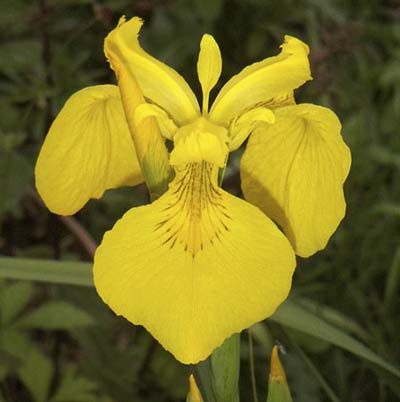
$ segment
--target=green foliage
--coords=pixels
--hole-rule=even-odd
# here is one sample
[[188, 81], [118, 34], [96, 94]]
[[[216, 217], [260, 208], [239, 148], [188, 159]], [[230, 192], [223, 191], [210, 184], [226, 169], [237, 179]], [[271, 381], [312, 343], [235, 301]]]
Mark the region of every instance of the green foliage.
[[37, 301], [33, 304], [33, 300], [38, 300], [34, 285], [30, 282], [1, 282], [0, 284], [0, 354], [1, 358], [0, 371], [0, 379], [6, 382], [12, 375], [17, 375], [24, 386], [25, 392], [29, 393], [35, 402], [75, 402], [91, 401], [97, 397], [94, 392], [98, 387], [86, 378], [77, 374], [77, 365], [66, 367], [61, 376], [62, 380], [55, 390], [51, 389], [56, 369], [53, 360], [44, 353], [28, 334], [34, 329], [38, 329], [42, 332], [48, 330], [69, 330], [86, 327], [94, 322], [89, 314], [70, 303], [63, 301], [45, 301], [37, 305]]
[[87, 326], [93, 323], [93, 319], [88, 314], [68, 303], [57, 301], [51, 301], [39, 307], [16, 322], [16, 327], [23, 328], [50, 329], [54, 330], [59, 329], [65, 330]]
[[226, 340], [212, 355], [210, 359], [212, 376], [212, 388], [214, 392], [216, 401], [221, 402], [238, 402], [238, 393], [239, 389], [238, 385], [239, 381], [240, 353], [240, 335], [234, 335]]
[[302, 307], [300, 303], [294, 303], [288, 300], [278, 308], [277, 312], [271, 317], [271, 320], [279, 323], [289, 328], [295, 329], [302, 332], [333, 344], [349, 351], [361, 357], [366, 360], [381, 366], [393, 374], [400, 378], [400, 370], [386, 362], [377, 355], [369, 350], [359, 342], [352, 338], [340, 329], [330, 324], [315, 314], [315, 309], [312, 311]]
[[53, 368], [50, 359], [34, 348], [32, 348], [24, 357], [23, 362], [18, 371], [21, 380], [27, 388], [35, 401], [38, 402], [42, 402], [46, 401], [50, 388], [53, 372]]
[[[50, 216], [34, 194], [34, 163], [48, 126], [64, 102], [74, 91], [88, 85], [113, 82], [113, 77], [102, 53], [102, 40], [121, 14], [142, 16], [146, 21], [142, 41], [149, 51], [178, 69], [199, 93], [195, 70], [199, 39], [204, 32], [213, 33], [219, 42], [224, 60], [222, 82], [246, 65], [276, 52], [284, 34], [297, 35], [310, 44], [313, 81], [296, 95], [298, 102], [309, 102], [331, 106], [341, 118], [345, 138], [352, 150], [353, 165], [346, 187], [348, 206], [346, 218], [326, 250], [308, 260], [299, 261], [294, 283], [294, 298], [282, 307], [271, 321], [251, 329], [255, 337], [254, 356], [259, 400], [266, 400], [266, 355], [278, 338], [288, 352], [282, 356], [294, 402], [356, 401], [391, 402], [400, 399], [400, 383], [388, 362], [400, 361], [399, 341], [400, 269], [400, 187], [398, 181], [400, 165], [400, 137], [398, 133], [398, 112], [400, 108], [400, 33], [397, 2], [326, 0], [282, 0], [278, 3], [259, 0], [209, 1], [181, 0], [164, 2], [120, 0], [116, 1], [54, 0], [36, 1], [15, 0], [0, 2], [0, 253], [12, 258], [0, 260], [0, 276], [19, 280], [0, 282], [0, 401], [92, 402], [163, 401], [185, 400], [189, 370], [178, 364], [143, 331], [110, 314], [91, 288], [90, 265], [73, 261], [90, 259], [84, 243], [62, 220]], [[127, 209], [148, 201], [144, 185], [133, 189], [110, 190], [101, 201], [90, 202], [75, 218], [97, 241]], [[251, 400], [248, 352], [242, 336], [241, 400]], [[224, 185], [233, 194], [240, 194], [238, 169], [239, 151], [226, 171]], [[55, 265], [45, 259], [60, 259]]]

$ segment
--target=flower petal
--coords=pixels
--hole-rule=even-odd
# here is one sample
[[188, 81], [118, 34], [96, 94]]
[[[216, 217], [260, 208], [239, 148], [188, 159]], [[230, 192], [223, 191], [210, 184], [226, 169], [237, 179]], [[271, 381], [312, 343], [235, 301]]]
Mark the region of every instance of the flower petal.
[[208, 110], [209, 96], [210, 92], [217, 83], [222, 71], [222, 57], [217, 43], [211, 35], [205, 34], [202, 38], [200, 45], [200, 49], [197, 67], [199, 81], [201, 85], [203, 97], [203, 114], [208, 115]]
[[160, 131], [164, 138], [170, 139], [171, 141], [178, 128], [172, 119], [170, 119], [166, 112], [161, 108], [153, 104], [143, 103], [135, 108], [133, 116], [134, 118], [134, 123], [135, 128], [139, 126], [146, 118], [151, 117], [156, 118]]
[[275, 122], [275, 118], [274, 114], [270, 109], [263, 107], [256, 107], [243, 114], [237, 118], [233, 119], [230, 125], [229, 134], [229, 149], [231, 152], [237, 150], [243, 143], [247, 138], [257, 127], [262, 126], [266, 124], [271, 124]]
[[143, 22], [140, 18], [135, 17], [126, 22], [123, 16], [119, 22], [118, 26], [106, 37], [104, 45], [104, 51], [113, 68], [117, 69], [120, 64], [127, 68], [131, 75], [136, 79], [145, 98], [161, 107], [169, 113], [177, 123], [183, 124], [192, 120], [199, 116], [199, 106], [196, 98], [186, 81], [175, 70], [154, 58], [142, 49], [137, 38]]
[[261, 105], [269, 107], [273, 98], [287, 98], [292, 91], [300, 86], [305, 82], [311, 79], [308, 57], [309, 47], [301, 41], [291, 36], [285, 36], [285, 41], [281, 46], [282, 50], [280, 54], [276, 56], [268, 58], [260, 62], [255, 63], [245, 68], [226, 83], [218, 95], [210, 111], [210, 118], [217, 123], [228, 125], [231, 119], [252, 108]]
[[203, 161], [215, 164], [222, 168], [226, 165], [229, 150], [227, 144], [229, 140], [227, 130], [223, 127], [211, 123], [203, 117], [190, 124], [180, 128], [176, 133], [174, 137], [174, 147], [170, 155], [170, 164], [174, 166], [183, 165], [194, 162], [199, 163]]
[[283, 228], [298, 255], [307, 257], [324, 248], [345, 214], [345, 202], [343, 192], [343, 184], [348, 174], [351, 162], [350, 152], [340, 135], [341, 125], [335, 114], [327, 108], [309, 104], [293, 105], [275, 110], [276, 123], [257, 130], [251, 135], [241, 162], [241, 170], [242, 188], [246, 199], [261, 209]]
[[197, 362], [204, 359], [229, 336], [271, 315], [288, 294], [295, 263], [294, 253], [287, 239], [263, 213], [250, 204], [223, 191], [216, 185], [218, 169], [204, 162], [197, 164], [190, 164], [178, 170], [168, 192], [151, 204], [129, 210], [105, 236], [95, 255], [94, 280], [97, 290], [105, 302], [117, 313], [135, 324], [144, 325], [157, 340], [179, 360], [188, 364]]
[[167, 148], [165, 144], [165, 138], [162, 137], [156, 117], [150, 115], [141, 117], [136, 120], [136, 112], [147, 105], [135, 77], [129, 73], [126, 65], [115, 63], [113, 65], [118, 81], [118, 85], [125, 116], [134, 144], [138, 160], [147, 186], [149, 190], [151, 199], [156, 199], [167, 190], [167, 186], [170, 179], [171, 171], [168, 160], [169, 156]]
[[40, 152], [35, 169], [36, 185], [38, 191], [48, 208], [53, 212], [62, 215], [69, 215], [73, 214], [83, 207], [90, 198], [100, 198], [107, 189], [128, 185], [134, 185], [143, 181], [142, 176], [129, 130], [127, 126], [118, 88], [112, 85], [102, 85], [85, 88], [72, 95], [65, 104], [51, 126]]

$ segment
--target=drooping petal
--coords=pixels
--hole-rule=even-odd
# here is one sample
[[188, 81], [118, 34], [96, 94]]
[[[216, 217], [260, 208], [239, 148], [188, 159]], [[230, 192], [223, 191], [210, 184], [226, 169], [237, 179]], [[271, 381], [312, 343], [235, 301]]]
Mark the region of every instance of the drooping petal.
[[117, 313], [135, 324], [142, 325], [168, 350], [179, 360], [185, 363], [195, 363], [204, 359], [229, 336], [271, 315], [288, 294], [295, 263], [294, 253], [288, 241], [272, 222], [260, 210], [248, 203], [225, 192], [216, 185], [217, 169], [205, 162], [186, 165], [177, 169], [176, 176], [167, 193], [151, 204], [129, 210], [105, 236], [96, 253], [94, 265], [94, 280], [96, 288], [103, 300]]
[[201, 85], [203, 97], [203, 105], [202, 110], [204, 115], [208, 115], [209, 94], [218, 81], [222, 70], [222, 57], [217, 43], [211, 35], [205, 34], [202, 38], [200, 45], [200, 49], [197, 67], [199, 81]]
[[351, 162], [350, 151], [342, 139], [340, 122], [334, 113], [326, 108], [309, 104], [301, 104], [296, 106], [288, 106], [275, 111], [276, 120], [274, 124], [255, 131], [251, 136], [241, 162], [241, 170], [242, 188], [246, 199], [261, 209], [269, 216], [281, 225], [299, 256], [307, 257], [324, 248], [345, 214], [345, 201], [343, 191], [343, 184], [348, 174]]
[[116, 69], [117, 66], [122, 64], [137, 81], [144, 96], [167, 111], [177, 123], [183, 124], [194, 119], [200, 114], [199, 110], [199, 106], [195, 96], [187, 83], [175, 70], [151, 56], [141, 48], [138, 39], [139, 32], [143, 23], [140, 18], [135, 17], [126, 22], [123, 16], [119, 22], [118, 26], [106, 37], [104, 45], [104, 51], [112, 67]]
[[293, 90], [297, 88], [307, 81], [311, 79], [308, 57], [309, 50], [307, 45], [295, 38], [290, 36], [285, 36], [285, 41], [281, 46], [281, 53], [278, 55], [253, 64], [245, 68], [226, 83], [218, 95], [210, 111], [210, 118], [214, 121], [220, 124], [228, 124], [231, 119], [256, 106], [262, 105], [269, 107], [272, 99], [276, 98], [281, 99], [288, 98]]
[[106, 190], [126, 185], [134, 185], [143, 181], [130, 133], [125, 118], [118, 87], [111, 85], [102, 85], [84, 88], [69, 98], [51, 126], [40, 152], [35, 169], [36, 185], [38, 191], [47, 206], [52, 212], [62, 215], [69, 215], [73, 214], [83, 207], [90, 198], [100, 198]]

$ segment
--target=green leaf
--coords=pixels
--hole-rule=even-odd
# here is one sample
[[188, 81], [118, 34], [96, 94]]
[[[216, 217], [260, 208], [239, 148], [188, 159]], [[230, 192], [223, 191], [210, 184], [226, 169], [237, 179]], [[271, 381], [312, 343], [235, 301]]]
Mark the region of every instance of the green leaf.
[[92, 271], [92, 265], [88, 263], [60, 261], [26, 259], [9, 257], [0, 257], [0, 277], [38, 281], [83, 286], [93, 286]]
[[343, 330], [348, 333], [351, 333], [355, 335], [364, 340], [368, 339], [369, 336], [366, 330], [359, 325], [358, 323], [348, 317], [344, 314], [330, 307], [313, 301], [309, 299], [303, 298], [296, 298], [296, 303], [300, 305], [310, 312], [319, 317], [323, 319], [334, 326]]
[[0, 60], [0, 71], [6, 73], [17, 71], [26, 71], [33, 70], [34, 66], [40, 59], [40, 42], [36, 39], [25, 39], [27, 40], [11, 41], [7, 41], [0, 46], [0, 53], [8, 56], [6, 57], [2, 57]]
[[212, 386], [216, 400], [219, 402], [234, 402], [239, 401], [239, 385], [240, 353], [240, 334], [235, 334], [229, 338], [218, 348], [212, 353], [211, 358], [212, 380]]
[[187, 392], [187, 382], [181, 380], [187, 376], [187, 370], [185, 366], [178, 363], [170, 353], [165, 352], [165, 350], [158, 347], [156, 353], [154, 353], [147, 371], [148, 371], [153, 378], [157, 378], [157, 382], [161, 388], [167, 392], [170, 397], [170, 399], [176, 401], [183, 400]]
[[395, 305], [396, 295], [400, 294], [399, 293], [400, 281], [400, 247], [397, 249], [388, 273], [385, 286], [384, 299], [385, 308], [388, 310]]
[[268, 395], [267, 402], [292, 402], [292, 400], [290, 392], [287, 383], [283, 383], [279, 381], [274, 381], [276, 382], [271, 382], [268, 388]]
[[96, 393], [97, 385], [93, 382], [83, 377], [76, 376], [76, 368], [73, 366], [68, 366], [62, 376], [62, 382], [49, 402], [92, 402], [98, 400]]
[[289, 328], [292, 328], [304, 333], [326, 341], [332, 344], [342, 348], [368, 361], [377, 365], [400, 378], [400, 370], [373, 352], [360, 342], [349, 335], [347, 333], [324, 320], [303, 307], [294, 300], [288, 300], [280, 306], [276, 312], [270, 319]]
[[217, 402], [214, 394], [211, 379], [212, 379], [212, 375], [210, 359], [207, 359], [195, 365], [195, 376], [196, 382], [200, 390], [202, 396], [205, 402]]
[[238, 388], [240, 361], [240, 334], [235, 334], [226, 340], [220, 347], [215, 350], [209, 358], [201, 362], [195, 366], [196, 381], [205, 402], [235, 402], [239, 401]]
[[53, 373], [53, 367], [49, 358], [35, 348], [32, 348], [25, 357], [23, 366], [18, 371], [20, 378], [31, 394], [36, 402], [46, 402], [48, 397], [49, 390]]
[[62, 301], [54, 301], [44, 304], [30, 313], [25, 315], [14, 324], [20, 328], [29, 328], [52, 329], [67, 330], [69, 329], [85, 327], [93, 323], [93, 319], [89, 314], [73, 305]]
[[3, 287], [0, 292], [0, 319], [3, 326], [11, 322], [27, 305], [32, 296], [34, 291], [34, 285], [30, 282], [15, 282]]
[[[14, 152], [2, 152], [0, 155], [0, 186], [1, 190], [0, 205], [0, 215], [7, 211], [15, 211], [22, 196], [25, 192], [27, 187], [30, 182], [32, 175], [32, 168], [29, 162], [21, 155]], [[18, 171], [18, 175], [14, 173]]]
[[2, 328], [0, 331], [0, 349], [15, 358], [20, 360], [24, 360], [28, 351], [32, 348], [32, 344], [28, 336], [24, 333], [15, 328]]
[[302, 360], [307, 368], [309, 369], [310, 373], [314, 375], [314, 377], [320, 386], [325, 392], [329, 398], [331, 402], [340, 402], [340, 400], [317, 368], [312, 361], [306, 354], [299, 346], [294, 339], [294, 336], [288, 333], [289, 338], [296, 351], [298, 355]]

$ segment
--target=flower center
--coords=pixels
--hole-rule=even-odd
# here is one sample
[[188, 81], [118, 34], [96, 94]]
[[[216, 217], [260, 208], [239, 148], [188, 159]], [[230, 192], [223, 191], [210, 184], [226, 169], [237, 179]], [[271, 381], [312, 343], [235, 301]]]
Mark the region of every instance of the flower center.
[[174, 148], [171, 154], [170, 161], [171, 165], [177, 166], [195, 162], [199, 163], [203, 161], [223, 167], [225, 165], [227, 156], [229, 151], [227, 145], [229, 140], [227, 128], [212, 123], [204, 117], [200, 117], [193, 122], [179, 128], [173, 138], [174, 144]]
[[158, 224], [156, 230], [164, 237], [163, 243], [171, 248], [181, 246], [194, 257], [206, 246], [221, 240], [221, 236], [224, 232], [229, 231], [229, 224], [231, 219], [223, 202], [223, 190], [218, 187], [217, 182], [218, 167], [204, 161], [200, 163], [191, 163], [177, 169], [175, 178], [170, 185], [170, 189], [165, 195], [166, 207], [164, 208], [165, 216], [164, 220]]

